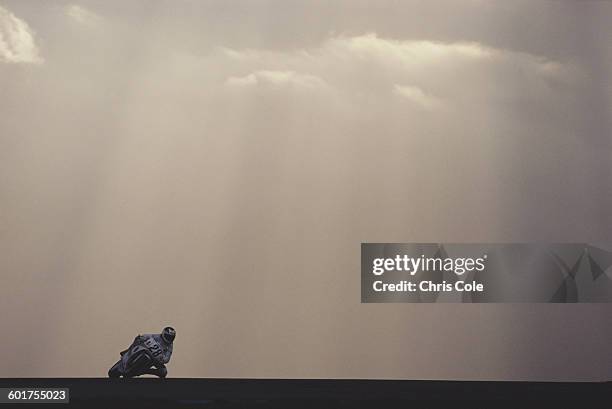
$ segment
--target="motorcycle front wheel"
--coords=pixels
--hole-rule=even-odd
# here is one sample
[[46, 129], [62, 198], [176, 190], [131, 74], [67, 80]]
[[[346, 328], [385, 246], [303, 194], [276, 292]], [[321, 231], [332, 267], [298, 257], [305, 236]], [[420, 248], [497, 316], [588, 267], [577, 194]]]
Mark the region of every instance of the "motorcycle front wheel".
[[111, 367], [108, 372], [108, 377], [111, 378], [119, 378], [122, 374], [120, 368], [121, 364], [121, 360], [120, 360]]

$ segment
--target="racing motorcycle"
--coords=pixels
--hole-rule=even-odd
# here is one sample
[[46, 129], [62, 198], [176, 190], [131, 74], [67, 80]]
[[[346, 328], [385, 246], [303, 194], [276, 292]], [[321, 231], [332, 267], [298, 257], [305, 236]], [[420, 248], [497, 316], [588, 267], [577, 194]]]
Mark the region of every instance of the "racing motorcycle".
[[123, 377], [125, 378], [137, 376], [147, 373], [152, 373], [150, 368], [159, 364], [155, 358], [155, 353], [159, 347], [152, 339], [142, 340], [142, 337], [138, 337], [127, 350], [121, 352], [121, 359], [113, 365], [108, 372], [109, 378], [116, 378]]

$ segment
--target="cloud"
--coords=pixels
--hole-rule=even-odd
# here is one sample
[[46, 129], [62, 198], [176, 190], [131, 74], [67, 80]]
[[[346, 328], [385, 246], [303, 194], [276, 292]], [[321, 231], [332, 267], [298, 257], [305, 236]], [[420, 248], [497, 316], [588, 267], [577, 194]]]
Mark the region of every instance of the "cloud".
[[91, 27], [97, 25], [101, 21], [101, 17], [95, 13], [81, 6], [77, 5], [69, 5], [66, 9], [66, 14], [70, 17], [75, 21], [80, 24]]
[[242, 50], [219, 47], [215, 56], [221, 59], [226, 70], [237, 73], [225, 77], [227, 85], [247, 87], [268, 84], [313, 87], [323, 84], [344, 96], [345, 100], [363, 103], [358, 97], [366, 96], [397, 103], [409, 101], [414, 109], [433, 110], [443, 105], [477, 109], [484, 104], [508, 100], [526, 99], [543, 101], [554, 97], [557, 83], [570, 84], [575, 78], [575, 70], [563, 63], [538, 55], [492, 47], [476, 42], [443, 42], [423, 40], [398, 40], [379, 37], [375, 32], [362, 35], [333, 37], [312, 48], [284, 51], [248, 49]]
[[395, 85], [393, 91], [397, 95], [427, 110], [432, 110], [437, 108], [442, 105], [440, 100], [430, 95], [428, 95], [421, 89], [417, 87], [401, 85]]
[[230, 77], [226, 80], [226, 84], [230, 86], [252, 86], [261, 85], [284, 86], [291, 86], [303, 88], [317, 88], [325, 85], [323, 80], [315, 76], [307, 74], [302, 74], [292, 71], [259, 70], [242, 77]]
[[343, 55], [349, 54], [364, 59], [376, 59], [391, 60], [408, 64], [415, 64], [430, 63], [441, 58], [486, 59], [495, 55], [496, 50], [477, 43], [447, 43], [428, 41], [403, 41], [381, 38], [374, 33], [370, 33], [354, 37], [338, 37], [330, 40], [324, 45], [328, 52]]
[[35, 37], [34, 33], [25, 21], [17, 17], [12, 13], [0, 5], [0, 61], [12, 63], [42, 63], [43, 61], [35, 42]]

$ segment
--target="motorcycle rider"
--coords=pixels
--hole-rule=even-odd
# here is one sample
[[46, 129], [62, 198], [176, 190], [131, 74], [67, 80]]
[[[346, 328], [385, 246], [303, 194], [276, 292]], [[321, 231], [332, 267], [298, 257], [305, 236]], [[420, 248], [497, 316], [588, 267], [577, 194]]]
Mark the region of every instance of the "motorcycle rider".
[[[134, 340], [130, 347], [121, 352], [122, 359], [111, 368], [108, 373], [109, 377], [117, 377], [121, 376], [128, 377], [137, 376], [145, 374], [149, 374], [157, 376], [161, 378], [165, 378], [167, 374], [167, 369], [165, 365], [169, 362], [173, 351], [173, 342], [176, 336], [176, 331], [171, 327], [165, 327], [160, 334], [152, 334], [138, 335]], [[151, 360], [151, 365], [146, 368], [142, 368], [136, 372], [129, 373], [125, 373], [127, 369], [123, 367], [124, 355], [136, 350], [146, 351]], [[130, 356], [126, 356], [128, 361], [133, 358]], [[137, 346], [141, 348], [133, 348]]]

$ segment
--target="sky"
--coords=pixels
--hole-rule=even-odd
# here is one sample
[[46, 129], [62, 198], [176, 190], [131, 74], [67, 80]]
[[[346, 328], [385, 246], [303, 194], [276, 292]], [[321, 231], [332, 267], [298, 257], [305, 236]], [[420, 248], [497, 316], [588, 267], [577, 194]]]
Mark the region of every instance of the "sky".
[[360, 242], [610, 242], [612, 235], [612, 2], [597, 1], [87, 1], [0, 0], [0, 313], [2, 361], [0, 376], [103, 376], [135, 335], [173, 325], [178, 334], [169, 376], [222, 377], [593, 380], [612, 377], [610, 306], [605, 304], [549, 305], [360, 305]]

